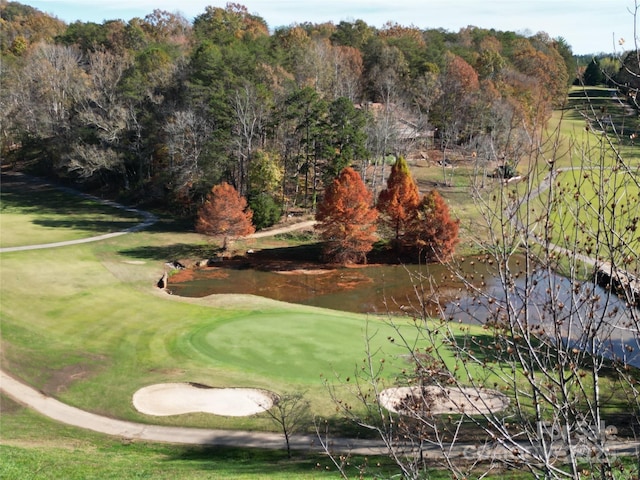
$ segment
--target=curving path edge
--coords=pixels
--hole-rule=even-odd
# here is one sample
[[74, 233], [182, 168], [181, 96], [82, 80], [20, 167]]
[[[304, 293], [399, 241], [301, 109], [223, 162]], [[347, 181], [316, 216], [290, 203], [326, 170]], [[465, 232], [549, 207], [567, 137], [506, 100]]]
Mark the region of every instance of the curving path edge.
[[[0, 248], [0, 253], [34, 250], [61, 247], [99, 241], [143, 230], [157, 222], [157, 217], [152, 213], [119, 204], [110, 200], [103, 199], [65, 187], [57, 186], [53, 186], [62, 191], [94, 201], [115, 208], [140, 215], [143, 219], [143, 221], [127, 229], [121, 231], [90, 237], [72, 240], [42, 244], [8, 247]], [[18, 173], [13, 174], [26, 178], [30, 178], [25, 175]]]
[[[131, 422], [102, 416], [73, 407], [45, 395], [33, 388], [21, 383], [0, 369], [0, 390], [19, 403], [28, 407], [51, 419], [70, 425], [96, 432], [131, 440], [140, 440], [178, 444], [182, 444], [276, 449], [286, 448], [283, 435], [276, 433], [224, 430], [163, 426]], [[340, 439], [332, 439], [332, 449], [363, 454], [381, 454], [387, 452], [380, 441]], [[325, 451], [317, 437], [312, 435], [295, 435], [290, 438], [291, 449]]]

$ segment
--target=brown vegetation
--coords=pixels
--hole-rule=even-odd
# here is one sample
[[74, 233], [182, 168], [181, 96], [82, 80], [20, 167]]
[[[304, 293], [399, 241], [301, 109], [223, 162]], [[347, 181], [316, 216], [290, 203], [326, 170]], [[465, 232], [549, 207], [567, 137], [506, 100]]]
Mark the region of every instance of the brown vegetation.
[[254, 232], [255, 230], [251, 222], [252, 216], [251, 210], [247, 208], [247, 202], [232, 186], [226, 183], [222, 183], [213, 187], [206, 200], [203, 206], [199, 209], [196, 226], [196, 231], [208, 235], [245, 236]]
[[372, 248], [375, 241], [376, 223], [378, 213], [372, 206], [372, 195], [367, 189], [358, 173], [347, 166], [326, 190], [324, 200], [318, 206], [316, 217], [319, 223], [317, 228], [324, 243], [323, 254], [327, 261], [346, 264], [366, 262], [366, 255]]

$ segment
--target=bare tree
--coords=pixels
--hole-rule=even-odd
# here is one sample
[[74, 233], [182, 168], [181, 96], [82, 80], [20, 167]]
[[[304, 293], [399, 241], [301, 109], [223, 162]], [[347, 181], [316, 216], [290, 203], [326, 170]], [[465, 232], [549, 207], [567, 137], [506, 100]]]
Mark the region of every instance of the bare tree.
[[87, 68], [89, 81], [79, 97], [75, 106], [77, 113], [77, 122], [83, 125], [92, 133], [91, 138], [75, 137], [72, 143], [73, 147], [63, 154], [67, 169], [76, 173], [83, 178], [89, 178], [101, 172], [117, 171], [124, 175], [125, 180], [124, 184], [128, 185], [124, 162], [124, 138], [130, 130], [129, 108], [118, 95], [118, 87], [125, 71], [132, 63], [127, 56], [116, 55], [103, 49], [98, 49], [88, 54]]
[[164, 126], [164, 131], [167, 137], [167, 146], [170, 164], [169, 169], [172, 187], [175, 192], [184, 192], [191, 188], [196, 181], [202, 176], [201, 158], [207, 144], [212, 129], [208, 120], [194, 110], [176, 111], [170, 118]]
[[249, 163], [253, 156], [253, 152], [256, 147], [255, 143], [263, 133], [264, 124], [267, 114], [267, 105], [265, 95], [260, 93], [255, 87], [246, 81], [242, 88], [236, 91], [233, 101], [233, 106], [235, 114], [235, 126], [233, 130], [236, 147], [237, 162], [236, 175], [236, 182], [241, 194], [246, 195], [248, 188], [248, 181]]
[[127, 68], [131, 66], [131, 60], [127, 56], [117, 55], [103, 49], [98, 49], [88, 54], [87, 72], [91, 81], [90, 87], [86, 90], [85, 95], [79, 99], [79, 121], [83, 124], [95, 129], [99, 138], [103, 141], [110, 144], [116, 144], [120, 141], [122, 134], [128, 127], [127, 114], [127, 109], [118, 95], [118, 87]]
[[324, 38], [312, 38], [299, 50], [295, 64], [295, 75], [298, 86], [302, 88], [306, 86], [312, 87], [323, 99], [332, 93], [332, 86], [334, 79], [332, 64], [332, 58], [334, 55], [334, 49], [328, 39]]
[[16, 118], [20, 123], [25, 131], [34, 136], [48, 138], [63, 134], [70, 129], [70, 120], [74, 104], [78, 97], [85, 89], [83, 68], [81, 68], [82, 56], [78, 50], [72, 47], [53, 45], [43, 43], [36, 46], [28, 56], [24, 66], [18, 74], [17, 84], [21, 87], [16, 91], [18, 107]]
[[352, 47], [338, 46], [332, 49], [333, 56], [334, 78], [334, 91], [333, 98], [345, 97], [349, 99], [352, 103], [356, 103], [360, 99], [362, 87], [361, 86], [362, 81], [361, 79], [363, 68], [362, 52]]
[[288, 458], [291, 458], [291, 453], [290, 440], [292, 435], [306, 428], [311, 424], [310, 403], [301, 392], [291, 392], [280, 395], [275, 399], [273, 408], [266, 410], [267, 414], [280, 428], [285, 438]]

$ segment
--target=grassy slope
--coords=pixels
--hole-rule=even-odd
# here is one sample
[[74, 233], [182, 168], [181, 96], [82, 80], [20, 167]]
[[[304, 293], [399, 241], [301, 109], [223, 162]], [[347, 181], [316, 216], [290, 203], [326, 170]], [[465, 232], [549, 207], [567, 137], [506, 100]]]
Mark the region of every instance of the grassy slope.
[[[36, 251], [3, 253], [0, 264], [2, 279], [2, 366], [34, 386], [69, 403], [96, 412], [144, 422], [228, 428], [274, 429], [273, 423], [264, 416], [233, 420], [199, 413], [168, 418], [150, 418], [133, 411], [130, 395], [141, 386], [166, 381], [193, 381], [218, 386], [256, 386], [281, 392], [305, 390], [315, 414], [330, 416], [334, 411], [321, 376], [350, 375], [364, 354], [365, 327], [376, 333], [371, 346], [387, 350], [388, 370], [392, 377], [395, 353], [403, 351], [386, 340], [396, 332], [379, 319], [288, 304], [242, 295], [211, 296], [205, 299], [179, 299], [158, 292], [153, 286], [163, 271], [163, 261], [185, 251], [205, 253], [208, 247], [198, 235], [163, 232], [161, 228], [92, 244]], [[2, 408], [0, 475], [4, 478], [247, 478], [338, 478], [321, 472], [329, 463], [326, 458], [298, 456], [292, 461], [285, 460], [281, 452], [251, 452], [225, 449], [212, 451], [195, 448], [126, 443], [51, 422], [3, 397]], [[76, 213], [60, 212], [58, 220], [74, 221], [69, 215], [90, 215], [83, 209], [93, 207], [78, 203]], [[29, 224], [38, 219], [38, 209], [33, 207], [34, 215], [20, 217]], [[19, 232], [30, 237], [30, 228], [16, 229], [16, 239], [20, 244]], [[47, 212], [43, 214], [56, 223], [56, 213]], [[396, 365], [405, 366], [404, 360], [396, 359]]]
[[[139, 283], [136, 288], [120, 282], [96, 260], [91, 245], [42, 251], [36, 255], [29, 252], [5, 254], [2, 259], [3, 283], [3, 336], [6, 364], [10, 369], [37, 387], [51, 391], [64, 371], [82, 370], [84, 378], [59, 395], [68, 402], [91, 410], [139, 420], [146, 419], [131, 410], [130, 399], [135, 390], [151, 383], [170, 381], [192, 381], [217, 386], [253, 386], [281, 392], [289, 388], [309, 389], [312, 398], [321, 396], [323, 389], [320, 374], [331, 375], [334, 368], [343, 374], [352, 372], [356, 353], [363, 350], [363, 332], [365, 317], [283, 304], [252, 298], [226, 302], [224, 307], [210, 307], [155, 294]], [[148, 270], [147, 264], [130, 268]]]
[[[2, 412], [2, 422], [0, 432], [0, 477], [4, 480], [23, 480], [27, 478], [57, 480], [61, 478], [72, 480], [178, 479], [182, 480], [209, 479], [264, 480], [335, 480], [342, 478], [326, 455], [295, 452], [290, 460], [285, 451], [251, 450], [231, 448], [184, 446], [129, 441], [125, 439], [112, 438], [52, 422], [0, 395], [0, 408]], [[398, 472], [389, 459], [351, 456], [345, 468], [349, 478], [393, 478]], [[533, 478], [525, 472], [503, 471], [484, 477], [488, 480], [523, 480]], [[450, 472], [434, 467], [428, 477], [433, 480], [450, 479]]]
[[[549, 131], [556, 129], [560, 139], [555, 168], [571, 168], [575, 170], [559, 173], [554, 184], [559, 201], [551, 213], [550, 223], [554, 226], [552, 236], [554, 242], [561, 245], [568, 241], [566, 247], [570, 249], [576, 238], [583, 245], [594, 241], [593, 231], [609, 232], [613, 227], [622, 237], [614, 242], [625, 256], [640, 251], [640, 239], [635, 232], [626, 228], [640, 213], [640, 146], [631, 142], [629, 132], [637, 132], [640, 127], [637, 115], [629, 113], [611, 94], [611, 90], [603, 88], [590, 88], [585, 91], [574, 87], [570, 93], [567, 107], [562, 111], [555, 112]], [[606, 127], [606, 138], [594, 118], [611, 115], [613, 126]], [[546, 192], [533, 202], [533, 207], [543, 211], [548, 200]], [[616, 168], [618, 155], [633, 173], [629, 173], [623, 169]], [[590, 112], [586, 117], [582, 112], [586, 110]], [[604, 215], [597, 215], [601, 209]], [[602, 240], [599, 246], [604, 247]]]
[[[129, 406], [132, 393], [145, 384], [168, 381], [193, 381], [219, 386], [240, 385], [261, 387], [281, 392], [296, 389], [306, 391], [315, 411], [323, 414], [332, 410], [320, 377], [338, 371], [346, 376], [363, 357], [365, 324], [381, 330], [373, 341], [386, 349], [390, 358], [396, 353], [385, 339], [393, 332], [377, 319], [286, 304], [245, 296], [216, 296], [198, 300], [183, 300], [159, 295], [152, 286], [163, 271], [162, 262], [178, 252], [205, 252], [207, 247], [198, 236], [154, 230], [85, 246], [1, 255], [2, 288], [3, 366], [32, 384], [77, 406], [133, 420], [228, 428], [272, 429], [266, 418], [227, 420], [208, 415], [189, 415], [161, 420], [140, 415]], [[31, 243], [39, 224], [55, 228], [56, 240], [81, 237], [99, 230], [111, 221], [86, 228], [87, 220], [94, 221], [98, 213], [87, 213], [88, 205], [56, 211], [38, 208], [36, 204], [53, 205], [42, 198], [23, 208], [19, 205], [26, 199], [16, 200], [2, 216], [3, 246], [6, 232], [11, 230], [11, 244]], [[67, 445], [53, 447], [55, 440], [33, 450], [33, 442], [42, 435], [38, 427], [43, 420], [25, 412], [7, 414], [3, 407], [2, 443], [12, 443], [6, 458], [12, 458], [19, 472], [30, 471], [34, 463], [43, 462], [45, 472], [49, 462], [71, 463], [65, 453]], [[109, 452], [132, 451], [114, 477], [138, 464], [152, 468], [178, 452], [153, 446], [122, 447], [101, 437], [78, 449], [83, 452], [98, 450], [97, 464], [115, 463]], [[175, 477], [190, 478], [179, 465]], [[25, 441], [23, 425], [33, 425]], [[471, 207], [456, 208], [473, 217]], [[220, 476], [239, 478], [237, 472]], [[49, 232], [43, 238], [52, 242]], [[78, 222], [68, 216], [79, 215]]]
[[[4, 253], [1, 258], [2, 289], [3, 367], [34, 386], [71, 404], [92, 411], [137, 421], [225, 428], [273, 429], [267, 416], [244, 419], [231, 419], [199, 414], [157, 419], [138, 414], [131, 406], [131, 397], [137, 389], [155, 382], [190, 381], [216, 386], [252, 386], [278, 392], [305, 391], [317, 415], [331, 416], [335, 411], [324, 386], [325, 379], [352, 376], [365, 348], [365, 329], [369, 327], [374, 350], [382, 349], [387, 360], [387, 374], [390, 378], [407, 364], [399, 357], [405, 350], [387, 341], [396, 331], [381, 319], [272, 301], [256, 297], [237, 295], [214, 296], [204, 299], [182, 299], [162, 294], [153, 286], [164, 270], [163, 262], [188, 249], [204, 254], [208, 247], [199, 236], [186, 233], [164, 232], [161, 225], [153, 231], [137, 233], [97, 243], [35, 251]], [[76, 206], [82, 216], [85, 206], [80, 203]], [[60, 216], [72, 221], [66, 212]]]
[[[106, 479], [174, 478], [181, 479], [225, 478], [258, 480], [275, 479], [336, 479], [341, 477], [330, 466], [330, 460], [320, 455], [295, 454], [294, 459], [288, 460], [284, 451], [248, 451], [241, 449], [182, 446], [131, 442], [123, 439], [111, 438], [53, 422], [19, 406], [7, 398], [0, 396], [0, 404], [2, 408], [2, 425], [0, 447], [0, 478], [7, 480], [22, 480], [29, 478], [57, 480], [63, 478], [71, 480]], [[354, 459], [354, 463], [362, 463], [365, 459]], [[386, 467], [375, 469], [384, 472]]]
[[24, 188], [21, 184], [11, 180], [7, 181], [3, 180], [0, 205], [0, 247], [6, 247], [56, 242], [77, 239], [126, 229], [138, 223], [139, 219], [132, 213], [106, 206], [94, 201], [70, 195], [52, 187]]

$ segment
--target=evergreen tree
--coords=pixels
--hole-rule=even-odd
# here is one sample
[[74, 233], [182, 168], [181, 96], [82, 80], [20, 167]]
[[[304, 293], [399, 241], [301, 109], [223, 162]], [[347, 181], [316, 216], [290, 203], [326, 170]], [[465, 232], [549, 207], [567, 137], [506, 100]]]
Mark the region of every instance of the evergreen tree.
[[410, 173], [407, 163], [404, 157], [400, 156], [392, 167], [390, 175], [387, 181], [387, 187], [379, 193], [377, 208], [381, 214], [381, 222], [392, 231], [394, 244], [399, 247], [404, 234], [407, 222], [411, 217], [420, 200], [418, 188]]
[[599, 60], [597, 58], [593, 58], [586, 68], [583, 77], [583, 81], [584, 85], [589, 86], [594, 86], [601, 85], [605, 81], [604, 75], [601, 68]]
[[324, 242], [323, 254], [326, 261], [345, 264], [362, 262], [366, 262], [366, 255], [371, 250], [376, 239], [376, 222], [378, 213], [372, 206], [372, 194], [367, 189], [359, 174], [352, 167], [346, 167], [326, 190], [324, 199], [318, 206], [316, 217], [318, 223], [317, 227]]
[[249, 235], [255, 231], [252, 221], [252, 211], [247, 208], [247, 202], [237, 191], [234, 187], [226, 183], [222, 183], [213, 187], [199, 211], [196, 223], [196, 231], [203, 234], [210, 235], [241, 236]]
[[329, 114], [326, 144], [327, 150], [328, 164], [325, 174], [325, 182], [328, 183], [332, 180], [346, 167], [352, 164], [356, 160], [364, 158], [366, 154], [365, 144], [366, 140], [365, 128], [366, 118], [362, 110], [356, 109], [352, 102], [346, 97], [340, 97], [329, 105]]

